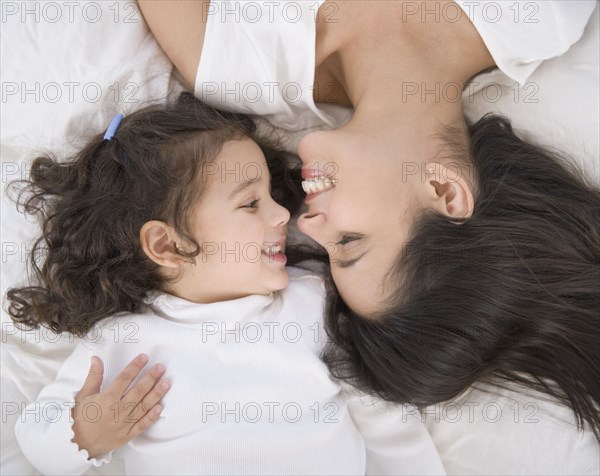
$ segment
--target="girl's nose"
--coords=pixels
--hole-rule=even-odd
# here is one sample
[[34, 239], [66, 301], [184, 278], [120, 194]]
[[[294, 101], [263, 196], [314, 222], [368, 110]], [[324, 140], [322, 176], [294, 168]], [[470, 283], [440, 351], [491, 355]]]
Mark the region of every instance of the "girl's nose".
[[276, 228], [285, 225], [290, 221], [290, 212], [284, 207], [278, 204], [275, 204], [276, 207], [272, 222]]

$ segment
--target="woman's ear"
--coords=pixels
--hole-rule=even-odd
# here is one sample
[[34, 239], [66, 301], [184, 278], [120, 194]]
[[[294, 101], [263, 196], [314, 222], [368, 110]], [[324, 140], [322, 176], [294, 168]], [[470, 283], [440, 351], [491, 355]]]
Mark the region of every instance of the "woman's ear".
[[458, 218], [467, 218], [472, 215], [474, 206], [474, 200], [471, 188], [470, 181], [465, 177], [460, 168], [457, 170], [450, 168], [438, 163], [428, 163], [425, 167], [425, 183], [428, 195], [427, 199], [432, 206], [441, 213], [449, 217]]
[[172, 227], [161, 221], [156, 220], [152, 220], [145, 223], [140, 230], [140, 243], [145, 253], [151, 260], [160, 265], [169, 268], [180, 268], [182, 257], [176, 251], [176, 246], [181, 248], [181, 240], [178, 235]]

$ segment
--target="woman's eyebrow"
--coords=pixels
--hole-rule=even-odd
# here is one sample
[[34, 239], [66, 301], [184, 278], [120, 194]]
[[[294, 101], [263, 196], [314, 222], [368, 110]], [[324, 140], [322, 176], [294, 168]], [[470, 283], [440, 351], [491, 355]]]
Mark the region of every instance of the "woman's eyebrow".
[[368, 250], [367, 250], [359, 256], [355, 258], [346, 261], [338, 259], [336, 263], [337, 267], [344, 269], [352, 266], [360, 260], [364, 255], [368, 253]]
[[260, 176], [254, 178], [245, 180], [236, 186], [234, 190], [230, 192], [227, 198], [230, 199], [247, 188], [253, 184], [260, 182], [262, 178]]

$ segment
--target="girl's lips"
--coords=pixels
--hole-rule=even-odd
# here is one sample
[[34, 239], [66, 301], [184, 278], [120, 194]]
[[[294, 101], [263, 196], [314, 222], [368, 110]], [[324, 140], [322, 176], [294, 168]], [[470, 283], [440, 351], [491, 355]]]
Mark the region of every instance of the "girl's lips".
[[287, 258], [285, 254], [281, 253], [276, 253], [278, 254], [262, 255], [270, 262], [274, 262], [285, 265], [287, 261]]
[[[280, 263], [285, 265], [287, 261], [287, 258], [285, 254], [286, 235], [273, 242], [269, 242], [269, 244], [264, 246], [262, 255], [270, 262]], [[275, 248], [276, 252], [273, 252]]]
[[286, 236], [284, 236], [275, 241], [270, 241], [265, 243], [262, 248], [262, 252], [267, 255], [274, 254], [280, 252], [284, 252], [285, 248]]

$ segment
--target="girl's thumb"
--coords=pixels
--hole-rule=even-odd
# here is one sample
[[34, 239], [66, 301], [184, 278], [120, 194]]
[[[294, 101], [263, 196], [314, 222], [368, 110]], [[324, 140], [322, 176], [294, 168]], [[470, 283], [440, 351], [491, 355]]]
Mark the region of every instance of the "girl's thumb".
[[102, 360], [96, 356], [92, 356], [91, 361], [91, 365], [88, 374], [84, 383], [78, 395], [79, 397], [83, 397], [94, 394], [99, 393], [103, 379], [104, 366]]

